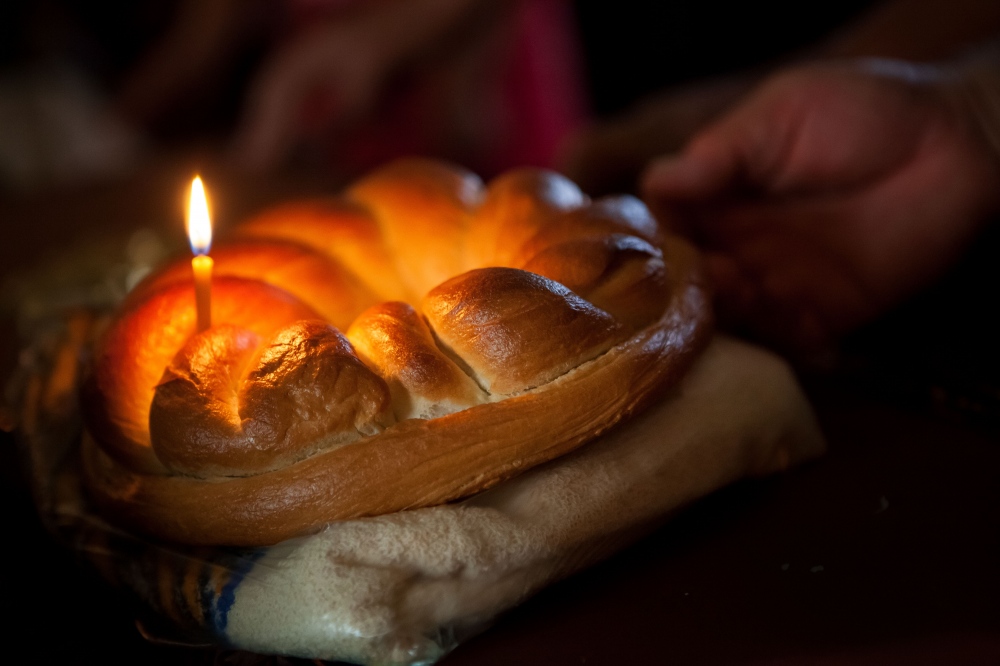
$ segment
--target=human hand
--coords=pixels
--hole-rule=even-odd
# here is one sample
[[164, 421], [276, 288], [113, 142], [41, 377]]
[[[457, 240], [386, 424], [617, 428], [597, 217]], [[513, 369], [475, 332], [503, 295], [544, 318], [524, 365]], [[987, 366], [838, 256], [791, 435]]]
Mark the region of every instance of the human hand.
[[267, 59], [250, 85], [241, 121], [234, 137], [232, 151], [235, 162], [250, 170], [267, 170], [278, 166], [301, 140], [318, 130], [332, 131], [335, 126], [346, 126], [366, 113], [374, 104], [391, 62], [382, 47], [385, 38], [371, 32], [377, 27], [362, 21], [350, 20], [327, 24], [300, 36]]
[[825, 348], [831, 341], [870, 320], [943, 273], [961, 254], [986, 218], [1000, 207], [1000, 169], [984, 138], [977, 133], [970, 112], [944, 84], [916, 81], [912, 70], [884, 61], [864, 61], [852, 64], [804, 66], [773, 77], [739, 107], [695, 137], [679, 155], [662, 158], [650, 165], [642, 180], [648, 201], [679, 231], [693, 238], [705, 251], [707, 268], [716, 290], [720, 317], [742, 330], [795, 353], [811, 353]]
[[267, 31], [268, 20], [274, 14], [279, 3], [275, 0], [181, 0], [177, 4], [175, 16], [162, 35], [128, 71], [115, 97], [115, 104], [119, 114], [137, 126], [148, 129], [188, 106], [191, 98], [202, 99], [212, 96], [229, 73], [234, 62], [247, 47], [263, 38]]
[[698, 131], [734, 103], [759, 80], [759, 74], [748, 73], [729, 77], [699, 82], [666, 91], [647, 100], [621, 117], [592, 125], [577, 133], [567, 144], [560, 159], [559, 170], [576, 182], [586, 191], [594, 195], [625, 191], [632, 188], [645, 165], [654, 157], [679, 150]]

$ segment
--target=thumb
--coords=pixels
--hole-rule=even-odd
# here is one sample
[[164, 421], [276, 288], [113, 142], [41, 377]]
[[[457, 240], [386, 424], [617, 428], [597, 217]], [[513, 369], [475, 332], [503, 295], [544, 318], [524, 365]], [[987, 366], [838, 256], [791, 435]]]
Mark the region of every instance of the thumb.
[[661, 157], [651, 162], [644, 171], [641, 181], [642, 191], [648, 199], [665, 203], [673, 201], [692, 201], [712, 198], [721, 194], [734, 185], [739, 169], [739, 157], [734, 145], [724, 140], [724, 135], [717, 133], [703, 133], [695, 138], [682, 153]]
[[249, 170], [267, 170], [280, 165], [292, 150], [303, 132], [300, 120], [304, 103], [324, 72], [325, 56], [324, 43], [311, 35], [298, 39], [268, 58], [261, 66], [251, 82], [243, 108], [242, 117], [236, 131], [230, 152], [239, 166]]

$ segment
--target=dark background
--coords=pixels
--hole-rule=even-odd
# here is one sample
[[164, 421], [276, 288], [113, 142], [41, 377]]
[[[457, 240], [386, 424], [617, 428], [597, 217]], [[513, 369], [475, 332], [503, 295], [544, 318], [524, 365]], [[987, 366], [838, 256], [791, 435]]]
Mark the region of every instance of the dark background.
[[[651, 92], [701, 78], [738, 71], [787, 57], [813, 45], [876, 3], [872, 0], [826, 0], [819, 2], [748, 2], [726, 1], [683, 2], [576, 0], [572, 4], [582, 52], [592, 111], [598, 117], [611, 117]], [[9, 72], [56, 56], [79, 64], [109, 90], [114, 90], [127, 70], [170, 22], [176, 3], [169, 0], [107, 0], [95, 3], [84, 0], [8, 0], [0, 5], [0, 66]], [[219, 85], [186, 110], [163, 119], [155, 129], [161, 140], [181, 141], [200, 135], [223, 133], [233, 126], [248, 76], [261, 57], [261, 48], [247, 48]], [[275, 19], [259, 0], [246, 1], [247, 12], [259, 14], [262, 20]]]
[[[637, 545], [602, 565], [555, 586], [499, 620], [494, 629], [462, 646], [445, 664], [613, 664], [626, 663], [727, 664], [1000, 664], [1000, 445], [1000, 370], [995, 319], [997, 233], [991, 230], [945, 280], [845, 342], [838, 356], [825, 364], [797, 367], [832, 447], [827, 457], [786, 476], [743, 482], [703, 500]], [[607, 117], [652, 91], [699, 77], [740, 70], [795, 53], [855, 16], [868, 3], [610, 2], [575, 2], [594, 112]], [[129, 661], [139, 663], [257, 663], [252, 655], [166, 646], [145, 641], [134, 628], [138, 609], [43, 532], [18, 469], [13, 435], [0, 432], [0, 496], [7, 516], [0, 585], [9, 653], [28, 651], [31, 661]], [[11, 2], [0, 4], [0, 59], [8, 72], [57, 50], [85, 64], [110, 88], [166, 21], [172, 3]], [[58, 193], [0, 193], [0, 276], [28, 268], [50, 249], [68, 246], [81, 230], [109, 227], [103, 216], [127, 181]], [[257, 56], [249, 52], [210, 105], [169, 119], [157, 131], [166, 144], [224, 133], [231, 126], [243, 83]], [[116, 223], [123, 229], [165, 203], [136, 184]], [[17, 340], [8, 318], [0, 335], [4, 371], [16, 362]], [[254, 183], [242, 183], [232, 191], [252, 198]], [[123, 30], [107, 19], [113, 11], [131, 28]]]
[[857, 17], [865, 9], [875, 4], [872, 0], [847, 0], [839, 2], [604, 2], [600, 0], [577, 0], [574, 4], [579, 26], [593, 108], [597, 116], [606, 117], [624, 110], [646, 95], [665, 88], [702, 78], [740, 71], [788, 57], [816, 43]]

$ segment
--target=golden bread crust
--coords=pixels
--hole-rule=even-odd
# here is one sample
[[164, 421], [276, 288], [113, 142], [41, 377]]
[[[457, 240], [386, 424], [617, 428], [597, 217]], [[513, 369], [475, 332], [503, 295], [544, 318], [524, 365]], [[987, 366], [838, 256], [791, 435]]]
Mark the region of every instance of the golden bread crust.
[[[83, 384], [81, 397], [88, 426], [111, 456], [134, 469], [151, 473], [165, 473], [166, 469], [153, 452], [149, 428], [149, 414], [155, 391], [167, 366], [196, 329], [194, 294], [190, 284], [174, 283], [148, 293], [148, 298], [130, 302], [109, 327], [95, 352], [91, 370]], [[214, 280], [212, 310], [214, 320], [249, 330], [267, 339], [280, 328], [297, 320], [318, 318], [315, 312], [286, 292], [263, 282], [229, 277]]]
[[317, 320], [305, 320], [281, 328], [269, 342], [249, 330], [223, 325], [194, 335], [171, 362], [157, 386], [150, 412], [150, 430], [155, 454], [171, 472], [200, 478], [255, 475], [284, 467], [319, 451], [380, 432], [388, 421], [389, 387], [357, 358], [346, 339], [334, 327]]
[[557, 173], [540, 169], [524, 168], [510, 171], [496, 178], [490, 183], [464, 243], [469, 260], [466, 269], [490, 266], [515, 266], [524, 243], [561, 213], [577, 209], [587, 203], [588, 199], [572, 181]]
[[540, 386], [606, 351], [626, 334], [623, 328], [609, 315], [560, 284], [536, 274], [513, 268], [493, 267], [468, 271], [445, 282], [431, 291], [423, 301], [422, 309], [443, 348], [462, 362], [470, 374], [485, 391], [498, 395], [509, 395]]
[[[681, 376], [710, 336], [711, 318], [696, 252], [682, 240], [663, 235], [640, 202], [627, 196], [590, 202], [569, 180], [550, 172], [524, 168], [484, 185], [469, 172], [426, 160], [406, 160], [388, 166], [353, 185], [346, 199], [288, 205], [252, 219], [237, 233], [241, 241], [215, 251], [221, 275], [213, 283], [213, 328], [196, 335], [191, 278], [184, 279], [186, 258], [149, 279], [127, 299], [100, 344], [83, 394], [89, 435], [84, 446], [85, 479], [92, 499], [113, 521], [155, 537], [194, 544], [263, 545], [315, 531], [331, 521], [434, 505], [469, 495], [573, 449], [622, 421]], [[353, 247], [349, 258], [331, 237]]]
[[251, 238], [289, 241], [305, 246], [329, 258], [347, 270], [373, 292], [379, 300], [401, 300], [410, 296], [396, 270], [395, 262], [382, 242], [382, 233], [374, 217], [365, 206], [342, 198], [328, 198], [315, 200], [290, 202], [272, 207], [241, 223], [234, 233], [237, 238]]
[[[264, 282], [290, 293], [338, 328], [346, 329], [360, 312], [379, 297], [351, 272], [332, 259], [298, 243], [272, 239], [264, 240], [250, 238], [219, 245], [212, 253], [214, 276], [232, 276]], [[169, 284], [182, 283], [191, 284], [191, 269], [188, 261], [180, 261], [172, 264], [140, 283], [129, 295], [129, 301], [142, 299], [147, 292]]]
[[410, 305], [400, 302], [388, 302], [374, 305], [358, 317], [347, 332], [347, 336], [359, 356], [389, 383], [396, 420], [419, 418], [435, 418], [487, 401], [487, 395], [463, 370], [440, 349], [423, 317]]

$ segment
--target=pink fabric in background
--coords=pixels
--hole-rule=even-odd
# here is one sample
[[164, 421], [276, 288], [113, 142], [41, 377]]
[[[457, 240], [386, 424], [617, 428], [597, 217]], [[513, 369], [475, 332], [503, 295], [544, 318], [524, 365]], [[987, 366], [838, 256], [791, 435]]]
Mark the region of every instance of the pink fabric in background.
[[[561, 142], [587, 118], [582, 62], [571, 5], [567, 0], [516, 0], [512, 5], [509, 26], [498, 26], [498, 50], [492, 53], [491, 74], [458, 86], [448, 73], [430, 71], [418, 73], [391, 90], [377, 112], [345, 136], [331, 137], [322, 130], [336, 110], [336, 100], [321, 95], [303, 111], [303, 123], [314, 129], [314, 141], [320, 142], [332, 166], [354, 173], [365, 171], [393, 158], [405, 155], [424, 155], [451, 159], [488, 177], [518, 165], [553, 167]], [[306, 30], [314, 21], [335, 20], [339, 12], [356, 10], [359, 2], [348, 0], [289, 0], [294, 30]]]
[[512, 56], [504, 83], [505, 97], [510, 105], [510, 116], [514, 127], [513, 140], [505, 150], [496, 153], [497, 167], [501, 169], [517, 165], [552, 166], [563, 140], [585, 120], [586, 114], [582, 60], [571, 8], [568, 2], [560, 0], [521, 0], [518, 4]]

